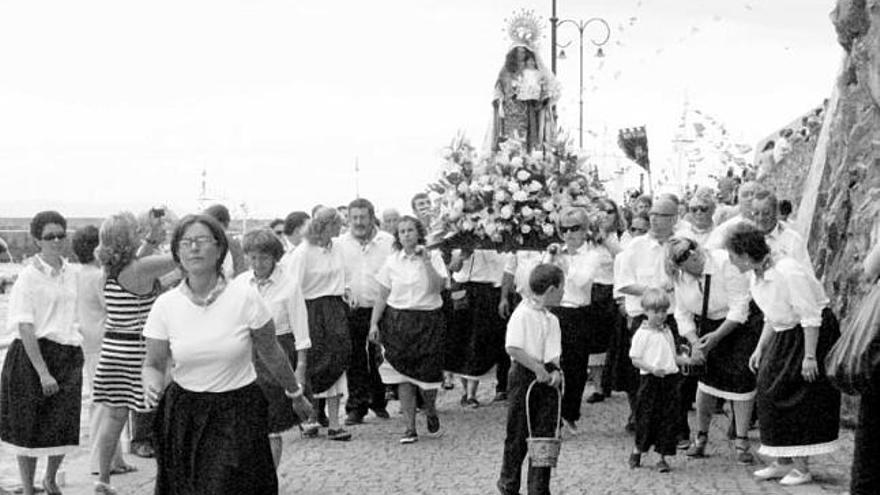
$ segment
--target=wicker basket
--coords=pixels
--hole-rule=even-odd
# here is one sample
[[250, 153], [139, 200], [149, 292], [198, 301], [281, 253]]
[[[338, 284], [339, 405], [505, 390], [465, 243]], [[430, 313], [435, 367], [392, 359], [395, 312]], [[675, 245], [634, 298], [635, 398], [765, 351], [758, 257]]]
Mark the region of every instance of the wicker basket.
[[526, 396], [526, 410], [528, 433], [527, 444], [528, 450], [528, 454], [532, 467], [547, 467], [556, 468], [561, 449], [562, 440], [561, 435], [561, 418], [562, 390], [555, 389], [558, 398], [557, 417], [557, 424], [554, 430], [556, 436], [550, 437], [533, 437], [531, 418], [530, 415], [530, 395], [534, 386], [538, 381], [533, 381], [529, 386]]

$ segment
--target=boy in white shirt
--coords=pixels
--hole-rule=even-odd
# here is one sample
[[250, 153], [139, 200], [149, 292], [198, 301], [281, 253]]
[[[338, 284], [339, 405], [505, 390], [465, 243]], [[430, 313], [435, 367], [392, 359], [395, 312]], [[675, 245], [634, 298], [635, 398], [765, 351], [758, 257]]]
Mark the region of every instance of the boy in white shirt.
[[629, 458], [630, 469], [640, 466], [641, 456], [653, 446], [660, 459], [657, 464], [658, 471], [664, 473], [670, 470], [665, 457], [676, 453], [679, 407], [679, 382], [681, 378], [678, 365], [691, 364], [690, 359], [677, 354], [673, 334], [666, 324], [667, 312], [671, 304], [671, 299], [665, 290], [651, 287], [642, 294], [641, 305], [647, 317], [633, 336], [629, 355], [635, 367], [639, 369], [640, 377], [635, 403], [635, 418], [636, 428], [635, 445]]
[[[558, 319], [546, 307], [559, 304], [563, 292], [564, 276], [562, 269], [555, 265], [542, 264], [535, 267], [529, 278], [529, 284], [532, 294], [521, 302], [510, 317], [507, 327], [505, 347], [512, 360], [508, 384], [508, 414], [502, 467], [497, 486], [502, 494], [519, 494], [522, 463], [526, 456], [529, 427], [527, 423], [526, 407], [531, 407], [532, 434], [537, 437], [554, 437], [559, 419], [558, 414], [559, 387], [563, 379], [559, 365], [561, 353], [561, 332]], [[549, 494], [551, 467], [533, 467], [530, 463], [528, 471], [528, 494]], [[526, 404], [526, 397], [530, 384], [534, 381], [538, 382], [531, 392], [530, 402]]]

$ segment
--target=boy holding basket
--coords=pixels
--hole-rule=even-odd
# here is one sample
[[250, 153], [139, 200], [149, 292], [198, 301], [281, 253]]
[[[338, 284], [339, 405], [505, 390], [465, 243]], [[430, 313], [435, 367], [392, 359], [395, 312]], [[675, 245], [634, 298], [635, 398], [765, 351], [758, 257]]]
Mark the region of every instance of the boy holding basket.
[[[502, 494], [518, 494], [521, 482], [521, 466], [527, 454], [527, 439], [529, 435], [529, 426], [527, 422], [527, 408], [530, 408], [531, 432], [534, 437], [556, 437], [558, 425], [558, 402], [561, 391], [553, 389], [561, 386], [563, 379], [559, 366], [561, 351], [561, 333], [558, 319], [546, 307], [559, 304], [564, 286], [564, 274], [557, 265], [542, 264], [535, 267], [529, 277], [529, 285], [533, 295], [523, 300], [512, 313], [507, 326], [505, 347], [513, 362], [510, 369], [508, 384], [508, 414], [502, 467], [497, 486]], [[530, 460], [528, 472], [528, 495], [549, 494], [551, 467], [535, 467]], [[533, 388], [527, 404], [527, 394], [532, 381], [538, 382]]]

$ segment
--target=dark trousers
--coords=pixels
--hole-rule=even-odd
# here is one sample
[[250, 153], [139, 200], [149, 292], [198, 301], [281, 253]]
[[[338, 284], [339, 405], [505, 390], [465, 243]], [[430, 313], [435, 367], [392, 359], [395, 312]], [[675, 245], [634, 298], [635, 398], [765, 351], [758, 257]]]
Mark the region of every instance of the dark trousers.
[[131, 422], [131, 443], [134, 447], [139, 444], [145, 444], [153, 446], [153, 423], [155, 415], [155, 411], [141, 412], [132, 411], [130, 416]]
[[851, 477], [850, 494], [855, 495], [864, 495], [880, 493], [880, 470], [878, 470], [878, 459], [880, 459], [880, 380], [880, 367], [873, 377], [873, 386], [871, 390], [862, 394], [860, 403], [859, 420], [855, 435], [855, 444], [853, 462], [851, 470]]
[[551, 310], [559, 319], [561, 331], [561, 344], [562, 350], [561, 365], [565, 378], [565, 389], [562, 402], [562, 418], [570, 422], [576, 422], [581, 417], [580, 410], [583, 394], [588, 377], [589, 345], [589, 333], [585, 325], [588, 307], [574, 308], [556, 307]]
[[[508, 414], [501, 472], [497, 486], [504, 495], [519, 494], [522, 464], [528, 453], [527, 440], [529, 435], [526, 412], [526, 407], [531, 407], [532, 434], [536, 437], [553, 437], [558, 421], [557, 417], [558, 399], [557, 392], [545, 385], [537, 384], [533, 387], [529, 404], [526, 404], [526, 396], [529, 386], [535, 378], [534, 373], [518, 363], [512, 363], [508, 378]], [[551, 467], [533, 467], [529, 460], [527, 483], [528, 495], [549, 495]]]
[[348, 325], [351, 343], [351, 359], [347, 374], [349, 397], [346, 404], [346, 411], [365, 415], [369, 409], [380, 410], [386, 408], [385, 389], [378, 371], [379, 353], [377, 346], [369, 344], [369, 352], [367, 346], [372, 308], [358, 308], [349, 312]]
[[636, 439], [635, 443], [640, 452], [646, 452], [653, 446], [656, 453], [663, 455], [675, 455], [679, 425], [678, 416], [680, 399], [679, 395], [681, 387], [681, 375], [675, 374], [662, 377], [651, 375], [641, 375], [639, 387], [636, 398], [635, 422], [636, 426]]

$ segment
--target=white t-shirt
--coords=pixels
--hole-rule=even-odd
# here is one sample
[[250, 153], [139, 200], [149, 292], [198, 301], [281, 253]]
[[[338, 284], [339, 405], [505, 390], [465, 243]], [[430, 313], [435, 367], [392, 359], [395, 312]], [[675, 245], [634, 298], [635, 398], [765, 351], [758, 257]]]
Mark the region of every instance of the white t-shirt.
[[277, 335], [294, 334], [296, 350], [307, 349], [311, 347], [306, 304], [298, 285], [293, 283], [289, 274], [279, 264], [265, 281], [258, 281], [255, 276], [253, 270], [249, 270], [236, 277], [234, 284], [245, 284], [255, 288], [267, 304], [272, 314]]
[[574, 253], [569, 253], [567, 247], [563, 249], [562, 253], [552, 256], [545, 254], [544, 262], [553, 263], [561, 267], [565, 274], [563, 295], [560, 303], [561, 307], [574, 308], [588, 306], [591, 302], [592, 285], [601, 262], [601, 252], [584, 242]]
[[552, 362], [561, 356], [561, 332], [558, 318], [545, 308], [538, 307], [531, 299], [524, 299], [512, 313], [508, 322], [505, 341], [505, 347], [514, 347], [522, 349], [528, 355], [544, 363]]
[[169, 341], [173, 366], [171, 373], [173, 380], [184, 389], [195, 392], [223, 392], [238, 389], [255, 381], [256, 375], [253, 363], [251, 330], [263, 327], [272, 317], [268, 307], [255, 289], [247, 284], [230, 283], [215, 301], [207, 306], [196, 306], [178, 287], [159, 296], [153, 306], [145, 325], [143, 335], [148, 338]]
[[[429, 282], [427, 270], [422, 259], [416, 256], [409, 256], [402, 250], [390, 254], [376, 276], [377, 283], [390, 290], [386, 304], [394, 309], [423, 310], [433, 310], [442, 307], [442, 299], [440, 293], [429, 293], [427, 289]], [[446, 267], [438, 250], [429, 251], [430, 262], [435, 271], [445, 278], [448, 277]]]
[[77, 268], [64, 261], [60, 270], [55, 272], [37, 256], [32, 257], [13, 284], [9, 300], [7, 323], [7, 331], [13, 338], [19, 338], [19, 324], [24, 323], [33, 324], [37, 340], [44, 338], [63, 345], [80, 346], [83, 340], [75, 325], [77, 288]]
[[[648, 327], [644, 322], [633, 336], [629, 356], [632, 360], [638, 358], [652, 369], [664, 370], [666, 375], [678, 373], [679, 369], [675, 361], [675, 346], [673, 336], [669, 328], [657, 329]], [[640, 375], [652, 374], [648, 371], [640, 368]]]

